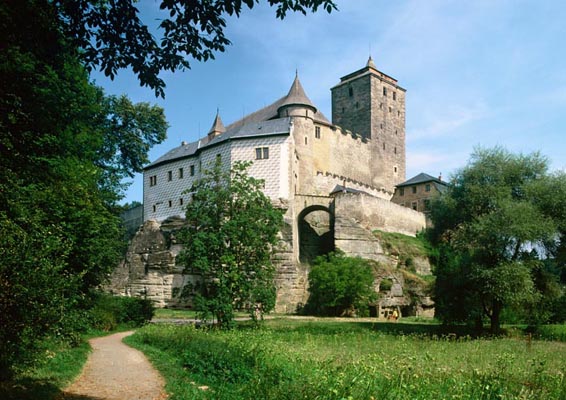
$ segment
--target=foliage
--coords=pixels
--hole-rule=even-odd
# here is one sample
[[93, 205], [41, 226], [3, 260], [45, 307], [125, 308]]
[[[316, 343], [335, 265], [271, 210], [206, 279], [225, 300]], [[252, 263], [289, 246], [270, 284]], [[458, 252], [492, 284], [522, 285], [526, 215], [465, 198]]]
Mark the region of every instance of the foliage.
[[91, 316], [91, 323], [93, 328], [108, 331], [116, 329], [119, 324], [124, 324], [134, 327], [142, 326], [153, 318], [154, 312], [153, 304], [150, 300], [130, 297], [121, 297], [98, 293], [93, 305], [89, 312]]
[[33, 361], [35, 344], [44, 336], [53, 335], [77, 341], [76, 331], [88, 326], [86, 309], [91, 289], [98, 286], [116, 264], [124, 248], [116, 204], [123, 192], [122, 178], [140, 170], [150, 146], [163, 140], [167, 126], [160, 108], [142, 104], [133, 104], [125, 98], [106, 97], [101, 89], [90, 83], [86, 72], [53, 21], [52, 6], [44, 1], [7, 1], [0, 4], [0, 34], [4, 40], [0, 60], [0, 226], [2, 241], [0, 245], [0, 295], [1, 351], [0, 380], [5, 378], [27, 361]]
[[274, 208], [269, 198], [262, 192], [263, 182], [247, 175], [246, 171], [250, 162], [236, 162], [229, 171], [223, 169], [219, 159], [213, 168], [205, 172], [204, 177], [190, 188], [191, 199], [186, 209], [187, 228], [181, 231], [178, 237], [184, 244], [184, 249], [178, 257], [178, 262], [188, 270], [198, 273], [201, 277], [194, 300], [201, 317], [206, 320], [211, 314], [222, 327], [229, 327], [232, 323], [235, 309], [247, 308], [252, 318], [256, 318], [255, 306], [261, 303], [260, 313], [269, 312], [275, 305], [274, 269], [270, 258], [282, 221], [282, 211]]
[[330, 254], [317, 257], [309, 274], [309, 299], [305, 307], [305, 312], [317, 315], [330, 315], [337, 316], [346, 314], [367, 315], [369, 304], [375, 300], [373, 265], [370, 261], [359, 258], [347, 257], [341, 253], [328, 253]]
[[[428, 325], [318, 321], [313, 322], [285, 320], [268, 320], [262, 329], [243, 329], [228, 331], [209, 331], [186, 327], [152, 325], [138, 330], [136, 334], [127, 338], [127, 342], [144, 351], [165, 377], [167, 389], [174, 399], [188, 398], [243, 399], [255, 398], [268, 399], [296, 399], [301, 398], [324, 399], [467, 399], [559, 399], [566, 394], [566, 383], [562, 372], [565, 366], [560, 343], [531, 341], [527, 352], [525, 341], [505, 338], [493, 339], [447, 336], [403, 334], [400, 329], [397, 334], [386, 333], [383, 328], [419, 328], [432, 331], [440, 326]], [[197, 390], [200, 385], [210, 386], [208, 391]]]
[[552, 274], [549, 265], [555, 265], [555, 250], [562, 245], [562, 230], [566, 213], [566, 201], [550, 194], [556, 190], [566, 190], [557, 184], [566, 182], [560, 175], [554, 177], [547, 173], [547, 161], [537, 153], [525, 156], [512, 154], [501, 148], [476, 150], [467, 166], [456, 173], [447, 192], [432, 204], [431, 216], [435, 227], [429, 233], [441, 252], [437, 272], [436, 297], [437, 313], [445, 322], [464, 321], [481, 323], [483, 316], [489, 317], [493, 332], [499, 330], [501, 313], [505, 309], [531, 310], [531, 317], [541, 320], [544, 304], [560, 294], [560, 289], [557, 285], [557, 276]]
[[[82, 1], [70, 0], [59, 0], [48, 3], [52, 6], [53, 23], [57, 24], [79, 53], [84, 63], [89, 69], [99, 67], [105, 74], [113, 79], [119, 69], [130, 67], [138, 77], [141, 85], [154, 89], [157, 95], [164, 96], [165, 83], [159, 76], [160, 71], [174, 71], [191, 67], [189, 60], [206, 61], [214, 58], [214, 52], [218, 51], [223, 52], [230, 42], [224, 34], [226, 23], [225, 15], [238, 17], [244, 8], [252, 9], [260, 0], [226, 0], [185, 2], [177, 0], [161, 0], [159, 6], [162, 13], [158, 29], [163, 35], [158, 41], [149, 27], [140, 20], [139, 13], [134, 0], [108, 1], [86, 0]], [[289, 11], [305, 13], [311, 10], [315, 13], [320, 7], [330, 13], [337, 8], [332, 0], [268, 0], [269, 6], [276, 6], [276, 16], [282, 20]]]

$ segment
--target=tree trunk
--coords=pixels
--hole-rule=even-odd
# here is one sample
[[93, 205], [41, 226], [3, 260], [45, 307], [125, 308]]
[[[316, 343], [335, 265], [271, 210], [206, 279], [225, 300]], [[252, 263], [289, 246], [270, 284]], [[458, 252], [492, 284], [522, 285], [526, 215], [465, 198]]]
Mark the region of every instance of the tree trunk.
[[491, 327], [491, 333], [496, 334], [500, 333], [500, 313], [501, 315], [502, 304], [498, 301], [494, 300], [492, 303], [492, 312], [490, 316]]

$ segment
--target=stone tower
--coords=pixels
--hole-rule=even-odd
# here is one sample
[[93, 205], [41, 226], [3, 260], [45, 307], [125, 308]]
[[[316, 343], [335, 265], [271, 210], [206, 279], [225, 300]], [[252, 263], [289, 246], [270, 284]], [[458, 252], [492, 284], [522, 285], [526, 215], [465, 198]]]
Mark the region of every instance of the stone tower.
[[372, 155], [369, 167], [373, 175], [372, 180], [373, 185], [384, 188], [393, 195], [395, 185], [405, 180], [405, 94], [406, 90], [399, 86], [397, 80], [379, 71], [370, 56], [365, 67], [357, 71], [342, 77], [339, 83], [331, 89], [332, 95], [332, 123], [361, 136], [365, 139], [372, 148]]

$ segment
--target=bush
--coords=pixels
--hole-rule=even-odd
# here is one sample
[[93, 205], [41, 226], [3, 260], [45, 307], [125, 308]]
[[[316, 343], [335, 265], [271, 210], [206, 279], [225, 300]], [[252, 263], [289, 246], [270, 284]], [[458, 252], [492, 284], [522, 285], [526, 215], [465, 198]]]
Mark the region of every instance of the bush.
[[367, 315], [369, 304], [377, 298], [373, 285], [374, 281], [373, 268], [370, 261], [359, 258], [347, 257], [340, 253], [332, 253], [317, 258], [309, 275], [309, 286], [310, 296], [305, 308], [305, 312], [317, 315], [332, 315], [336, 316], [346, 314]]
[[152, 319], [154, 312], [154, 308], [150, 300], [130, 297], [117, 297], [105, 294], [97, 295], [93, 306], [90, 312], [93, 327], [99, 329], [107, 331], [114, 329], [120, 324], [125, 324], [133, 326], [140, 326]]
[[391, 290], [393, 283], [393, 281], [392, 280], [388, 278], [383, 278], [385, 279], [382, 279], [379, 286], [380, 290], [380, 292], [385, 292]]

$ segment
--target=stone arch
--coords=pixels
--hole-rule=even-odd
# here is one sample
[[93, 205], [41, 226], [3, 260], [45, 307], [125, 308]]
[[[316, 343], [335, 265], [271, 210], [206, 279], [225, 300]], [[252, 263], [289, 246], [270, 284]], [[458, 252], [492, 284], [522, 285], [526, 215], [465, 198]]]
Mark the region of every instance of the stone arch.
[[311, 263], [317, 256], [329, 253], [334, 250], [334, 216], [330, 208], [319, 204], [315, 204], [305, 208], [301, 211], [297, 219], [298, 227], [299, 261], [302, 263]]

